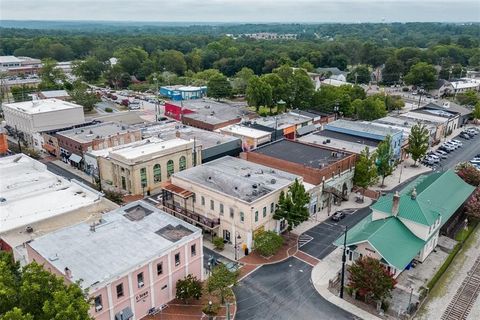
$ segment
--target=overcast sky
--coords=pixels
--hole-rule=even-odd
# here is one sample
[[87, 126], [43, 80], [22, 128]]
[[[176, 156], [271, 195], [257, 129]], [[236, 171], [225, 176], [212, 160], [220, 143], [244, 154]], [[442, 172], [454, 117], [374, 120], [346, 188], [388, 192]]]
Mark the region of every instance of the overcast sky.
[[451, 22], [480, 22], [480, 0], [475, 0], [0, 0], [0, 20], [78, 20], [142, 21], [223, 22], [382, 22], [430, 21]]

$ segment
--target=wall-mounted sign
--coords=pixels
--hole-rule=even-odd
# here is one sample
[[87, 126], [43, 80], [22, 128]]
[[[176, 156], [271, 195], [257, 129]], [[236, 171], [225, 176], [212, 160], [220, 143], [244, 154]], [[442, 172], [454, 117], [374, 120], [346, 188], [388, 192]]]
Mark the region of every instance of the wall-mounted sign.
[[149, 292], [147, 291], [144, 292], [139, 294], [134, 298], [136, 298], [136, 302], [138, 302], [145, 299], [149, 296]]

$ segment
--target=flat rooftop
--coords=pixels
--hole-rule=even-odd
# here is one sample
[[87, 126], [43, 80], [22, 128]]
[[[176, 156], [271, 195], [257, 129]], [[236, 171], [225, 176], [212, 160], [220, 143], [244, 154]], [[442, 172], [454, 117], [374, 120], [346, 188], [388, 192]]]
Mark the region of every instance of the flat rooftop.
[[95, 120], [103, 122], [116, 122], [127, 125], [141, 124], [149, 122], [140, 117], [140, 115], [142, 115], [142, 111], [129, 111], [127, 112], [118, 112], [106, 115], [98, 116], [93, 118], [92, 120]]
[[24, 61], [14, 56], [0, 56], [0, 63], [19, 63]]
[[352, 121], [340, 119], [325, 125], [325, 129], [329, 130], [337, 128], [341, 129], [350, 130], [361, 132], [368, 133], [381, 136], [385, 136], [389, 135], [391, 136], [397, 134], [400, 130], [376, 125], [372, 122], [362, 121]]
[[78, 183], [69, 181], [48, 171], [45, 165], [23, 154], [0, 158], [0, 197], [2, 201], [0, 205], [0, 233], [22, 227], [72, 211], [93, 204], [101, 199], [99, 193]]
[[[366, 138], [362, 138], [346, 134], [330, 131], [325, 130], [317, 132], [298, 138], [298, 141], [302, 142], [311, 143], [319, 145], [324, 145], [329, 147], [334, 148], [340, 151], [344, 151], [358, 154], [366, 148], [364, 147], [369, 147], [369, 150], [372, 151], [376, 149], [380, 141], [375, 140]], [[328, 139], [331, 142], [325, 143]]]
[[286, 172], [237, 158], [227, 156], [174, 174], [172, 177], [191, 182], [245, 202], [251, 203], [270, 193], [284, 188], [292, 183], [295, 179], [301, 177]]
[[[211, 124], [217, 124], [236, 119], [240, 119], [254, 115], [255, 114], [246, 109], [246, 105], [242, 103], [224, 103], [202, 98], [203, 99], [195, 99], [182, 101], [183, 107], [195, 112], [193, 113], [186, 114], [182, 117], [193, 119]], [[179, 103], [171, 102], [173, 104], [177, 104]]]
[[335, 152], [335, 156], [331, 149], [322, 148], [321, 145], [315, 146], [303, 143], [283, 139], [258, 148], [253, 152], [302, 165], [313, 168], [322, 168], [323, 166], [331, 164], [350, 155], [348, 152], [344, 154]]
[[3, 104], [3, 107], [8, 107], [16, 110], [22, 112], [29, 114], [34, 114], [46, 112], [51, 112], [70, 109], [74, 109], [81, 108], [83, 111], [83, 107], [80, 105], [53, 98], [51, 99], [43, 99], [39, 100], [29, 101], [14, 103], [9, 103]]
[[271, 136], [271, 132], [262, 131], [260, 130], [240, 125], [233, 125], [231, 126], [225, 127], [220, 129], [221, 132], [224, 132], [236, 135], [239, 135], [247, 137], [256, 139], [268, 136]]
[[40, 94], [41, 94], [46, 98], [64, 97], [68, 97], [70, 96], [66, 90], [51, 90], [49, 91], [41, 91]]
[[62, 131], [57, 132], [57, 134], [71, 139], [81, 143], [89, 143], [95, 139], [106, 138], [110, 136], [116, 135], [117, 133], [122, 134], [130, 131], [134, 131], [126, 125], [113, 122], [106, 122], [88, 126], [76, 128], [68, 130]]
[[285, 113], [275, 116], [258, 118], [251, 121], [254, 123], [268, 127], [272, 128], [283, 129], [290, 127], [294, 125], [298, 125], [313, 120], [313, 118], [298, 114], [290, 113]]
[[163, 140], [169, 140], [177, 138], [177, 133], [179, 138], [186, 140], [191, 140], [195, 139], [197, 145], [201, 145], [203, 150], [232, 141], [239, 140], [239, 138], [234, 137], [224, 134], [200, 129], [182, 124], [173, 120], [168, 120], [161, 123], [141, 124], [133, 127], [141, 130], [143, 138], [157, 137]]
[[413, 111], [409, 111], [411, 112], [403, 113], [402, 112], [401, 117], [404, 117], [417, 120], [418, 121], [428, 121], [433, 123], [440, 124], [446, 123], [449, 120], [443, 117], [431, 114], [427, 114], [419, 112]]
[[83, 280], [80, 285], [85, 289], [99, 286], [123, 274], [137, 269], [141, 265], [156, 257], [163, 255], [175, 246], [201, 236], [201, 230], [150, 205], [143, 201], [137, 201], [104, 214], [93, 230], [90, 223], [81, 223], [59, 230], [38, 238], [31, 242], [30, 246], [48, 261], [64, 275], [66, 266], [71, 272], [73, 281]]
[[157, 138], [151, 138], [144, 140], [112, 151], [109, 155], [117, 155], [126, 159], [131, 160], [135, 159], [142, 156], [154, 154], [163, 151], [177, 147], [182, 146], [186, 146], [193, 142], [182, 139], [177, 138], [165, 141], [161, 139]]

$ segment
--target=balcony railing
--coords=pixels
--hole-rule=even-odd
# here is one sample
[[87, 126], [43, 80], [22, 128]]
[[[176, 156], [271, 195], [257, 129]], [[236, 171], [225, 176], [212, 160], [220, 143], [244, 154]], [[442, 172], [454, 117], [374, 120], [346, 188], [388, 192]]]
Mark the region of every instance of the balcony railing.
[[175, 215], [176, 213], [182, 217], [186, 218], [192, 222], [194, 222], [209, 229], [217, 228], [220, 224], [220, 219], [211, 219], [189, 210], [171, 203], [165, 202], [163, 205], [167, 212]]

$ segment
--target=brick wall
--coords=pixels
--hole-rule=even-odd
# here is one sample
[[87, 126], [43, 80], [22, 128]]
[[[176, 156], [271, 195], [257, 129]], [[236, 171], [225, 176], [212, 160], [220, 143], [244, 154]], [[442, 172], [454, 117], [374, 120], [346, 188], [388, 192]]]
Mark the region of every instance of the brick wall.
[[97, 150], [104, 149], [116, 146], [130, 143], [142, 140], [142, 135], [140, 129], [135, 131], [128, 132], [122, 133], [118, 133], [115, 135], [108, 137], [96, 139], [92, 140], [92, 150]]
[[243, 159], [260, 164], [302, 176], [305, 182], [316, 185], [322, 183], [323, 178], [327, 180], [340, 173], [354, 168], [356, 157], [355, 155], [349, 155], [343, 159], [337, 161], [323, 168], [314, 168], [287, 161], [262, 154], [254, 152], [244, 152], [239, 155]]
[[230, 125], [238, 123], [241, 121], [241, 118], [232, 119], [221, 123], [216, 124], [212, 124], [208, 123], [185, 116], [182, 117], [182, 122], [183, 124], [206, 130], [211, 131]]

